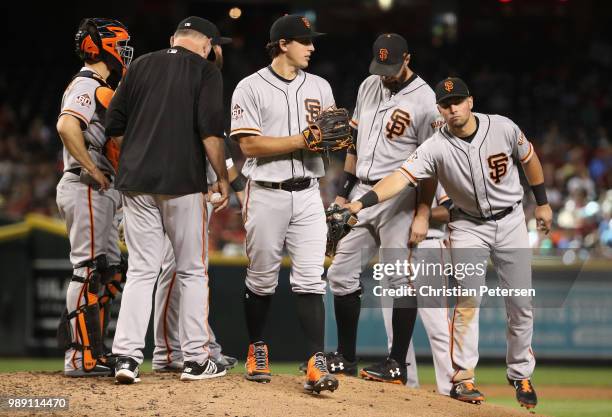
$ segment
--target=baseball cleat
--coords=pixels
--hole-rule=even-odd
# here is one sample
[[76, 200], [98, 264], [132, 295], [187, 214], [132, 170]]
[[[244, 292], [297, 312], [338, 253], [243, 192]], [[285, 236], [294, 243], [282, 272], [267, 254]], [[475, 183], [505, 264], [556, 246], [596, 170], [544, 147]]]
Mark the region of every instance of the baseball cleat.
[[406, 366], [400, 366], [397, 361], [391, 358], [387, 358], [386, 360], [377, 364], [364, 368], [360, 372], [360, 376], [365, 379], [389, 383], [406, 385], [407, 379]]
[[224, 366], [215, 362], [215, 361], [209, 358], [204, 363], [200, 364], [194, 361], [185, 361], [183, 371], [180, 377], [180, 381], [191, 381], [214, 378], [224, 376], [227, 372]]
[[514, 387], [516, 391], [516, 396], [517, 400], [521, 406], [527, 409], [533, 408], [538, 404], [537, 395], [533, 386], [530, 379], [523, 379], [515, 380], [507, 378], [510, 385]]
[[350, 376], [357, 376], [358, 370], [357, 363], [358, 365], [357, 359], [353, 362], [348, 361], [343, 355], [342, 353], [336, 352], [326, 354], [327, 368], [331, 374], [342, 374]]
[[267, 383], [271, 381], [271, 372], [269, 367], [268, 352], [268, 347], [264, 342], [260, 341], [253, 344], [249, 345], [249, 349], [246, 363], [245, 364], [246, 371], [245, 378], [248, 380], [263, 383]]
[[139, 373], [138, 363], [133, 359], [129, 357], [119, 357], [116, 363], [115, 372], [115, 377], [116, 383], [121, 384], [130, 384], [140, 382]]
[[104, 365], [97, 364], [93, 370], [88, 372], [81, 368], [66, 370], [64, 372], [65, 377], [109, 377], [114, 375], [114, 369]]
[[235, 367], [238, 362], [238, 359], [227, 355], [222, 354], [219, 359], [215, 359], [217, 363], [223, 365], [227, 371]]
[[119, 357], [109, 352], [98, 358], [98, 360], [99, 364], [107, 367], [111, 369], [114, 376], [114, 372], [115, 366]]
[[306, 381], [304, 385], [304, 389], [310, 392], [319, 393], [322, 391], [327, 390], [333, 392], [338, 388], [339, 384], [335, 376], [331, 375], [328, 371], [325, 355], [321, 352], [318, 352], [309, 359], [306, 376]]
[[479, 404], [483, 401], [485, 401], [484, 395], [477, 389], [472, 381], [461, 381], [463, 382], [454, 383], [451, 389], [450, 394], [451, 398], [461, 401], [475, 404]]

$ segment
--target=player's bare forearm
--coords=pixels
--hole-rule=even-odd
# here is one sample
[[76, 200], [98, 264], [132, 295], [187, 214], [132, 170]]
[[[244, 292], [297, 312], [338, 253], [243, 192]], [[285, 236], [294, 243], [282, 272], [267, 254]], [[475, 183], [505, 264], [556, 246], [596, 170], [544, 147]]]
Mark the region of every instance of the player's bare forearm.
[[522, 166], [529, 184], [530, 186], [541, 184], [544, 182], [544, 176], [542, 166], [538, 157], [536, 153], [534, 152], [533, 156], [525, 163]]
[[64, 145], [69, 153], [77, 160], [80, 165], [88, 171], [92, 172], [97, 169], [97, 168], [90, 156], [85, 145], [85, 139], [82, 132], [79, 120], [72, 116], [64, 114], [60, 117], [56, 125], [58, 133]]
[[431, 217], [430, 217], [432, 222], [436, 222], [438, 224], [445, 224], [449, 222], [450, 220], [450, 213], [448, 209], [444, 206], [439, 206], [432, 209], [431, 210]]
[[346, 155], [344, 167], [344, 171], [350, 173], [354, 175], [356, 174], [357, 155], [353, 154], [347, 152]]
[[[382, 202], [392, 198], [403, 190], [407, 186], [411, 185], [410, 181], [402, 174], [398, 171], [395, 171], [391, 174], [390, 174], [377, 183], [374, 187], [358, 200], [352, 202], [344, 205], [353, 214], [357, 214], [364, 206], [363, 200], [367, 198], [370, 202], [364, 205], [368, 207]], [[374, 193], [373, 199], [371, 198]]]
[[[353, 177], [356, 173], [357, 155], [353, 154], [347, 152], [345, 160], [344, 169], [345, 173], [353, 174]], [[346, 204], [348, 198], [341, 195], [337, 195], [334, 202], [337, 204], [342, 205]], [[349, 187], [353, 188], [354, 184]], [[348, 191], [347, 195], [351, 193]], [[356, 178], [353, 179], [356, 181]]]
[[228, 170], [228, 179], [230, 183], [232, 182], [238, 177], [239, 173], [239, 172], [235, 165], [232, 165]]
[[211, 136], [204, 139], [203, 142], [208, 159], [219, 180], [228, 181], [228, 173], [225, 161], [225, 152], [224, 139], [219, 137]]
[[405, 188], [410, 185], [409, 180], [402, 174], [398, 171], [394, 171], [393, 173], [387, 176], [380, 181], [374, 186], [372, 190], [377, 194], [379, 203], [388, 200], [392, 198], [398, 194]]
[[534, 213], [537, 221], [537, 229], [547, 234], [551, 231], [552, 225], [553, 214], [550, 206], [547, 201], [546, 192], [544, 184], [544, 179], [543, 170], [537, 154], [534, 153], [530, 160], [522, 165], [529, 184], [532, 188], [537, 206]]
[[418, 189], [419, 189], [416, 213], [417, 216], [424, 216], [429, 219], [431, 212], [431, 207], [432, 203], [435, 193], [437, 187], [438, 181], [436, 177], [430, 177], [432, 178], [427, 178], [420, 181]]
[[282, 137], [252, 136], [247, 136], [239, 138], [239, 142], [241, 150], [246, 157], [268, 157], [288, 154], [297, 150], [306, 149], [304, 138], [302, 134], [292, 136]]

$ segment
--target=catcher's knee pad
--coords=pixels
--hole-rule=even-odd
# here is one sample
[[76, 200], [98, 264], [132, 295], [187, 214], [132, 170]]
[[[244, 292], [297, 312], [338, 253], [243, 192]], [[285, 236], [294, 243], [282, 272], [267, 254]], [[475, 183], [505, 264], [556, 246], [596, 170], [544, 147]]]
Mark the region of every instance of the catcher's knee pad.
[[[75, 266], [75, 269], [87, 267], [89, 272], [87, 277], [72, 276], [72, 281], [79, 282], [84, 285], [83, 291], [84, 303], [72, 312], [64, 311], [60, 320], [58, 331], [58, 344], [62, 349], [73, 348], [81, 352], [84, 371], [90, 371], [95, 368], [98, 358], [103, 356], [104, 352], [98, 295], [103, 274], [107, 273], [108, 267], [105, 255], [100, 255], [94, 259], [83, 262]], [[78, 337], [75, 341], [70, 322], [74, 317], [76, 321], [76, 326]]]

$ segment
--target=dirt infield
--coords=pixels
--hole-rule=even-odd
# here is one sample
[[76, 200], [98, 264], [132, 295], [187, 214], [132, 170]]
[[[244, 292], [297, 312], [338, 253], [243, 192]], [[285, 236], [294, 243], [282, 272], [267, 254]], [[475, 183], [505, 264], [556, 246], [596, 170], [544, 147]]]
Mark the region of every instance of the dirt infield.
[[[128, 386], [115, 385], [112, 378], [93, 378], [67, 379], [58, 372], [18, 372], [3, 374], [0, 380], [0, 396], [60, 396], [69, 397], [69, 410], [54, 415], [159, 416], [183, 416], [188, 415], [211, 416], [304, 416], [315, 415], [334, 416], [388, 416], [392, 415], [434, 417], [498, 417], [531, 416], [526, 411], [514, 410], [489, 404], [475, 405], [461, 403], [425, 390], [415, 390], [389, 384], [376, 383], [353, 378], [341, 378], [339, 390], [333, 393], [314, 395], [305, 393], [302, 388], [303, 378], [296, 376], [274, 376], [272, 383], [263, 385], [247, 381], [240, 375], [234, 374], [214, 380], [191, 382], [180, 382], [176, 374], [144, 374], [140, 383]], [[45, 411], [44, 416], [53, 415]]]

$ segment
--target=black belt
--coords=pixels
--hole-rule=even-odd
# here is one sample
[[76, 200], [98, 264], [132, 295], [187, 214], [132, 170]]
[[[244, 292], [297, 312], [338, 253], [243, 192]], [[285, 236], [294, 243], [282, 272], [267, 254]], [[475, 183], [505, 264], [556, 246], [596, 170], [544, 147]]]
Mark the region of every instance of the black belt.
[[[64, 172], [66, 172], [74, 174], [78, 176], [80, 176], [82, 169], [77, 167], [78, 168], [75, 168], [69, 169]], [[104, 174], [109, 181], [112, 181], [112, 178], [108, 173], [104, 173]]]
[[291, 192], [304, 190], [310, 187], [312, 182], [312, 178], [303, 178], [305, 179], [291, 180], [281, 182], [255, 181], [255, 183], [263, 187], [282, 190]]
[[360, 180], [361, 183], [370, 186], [374, 186], [381, 180]]
[[457, 209], [469, 217], [483, 221], [488, 221], [493, 220], [497, 221], [502, 219], [512, 212], [514, 209], [521, 201], [519, 201], [514, 205], [506, 208], [499, 212], [487, 217], [480, 217], [474, 216], [470, 214], [459, 208]]

